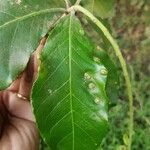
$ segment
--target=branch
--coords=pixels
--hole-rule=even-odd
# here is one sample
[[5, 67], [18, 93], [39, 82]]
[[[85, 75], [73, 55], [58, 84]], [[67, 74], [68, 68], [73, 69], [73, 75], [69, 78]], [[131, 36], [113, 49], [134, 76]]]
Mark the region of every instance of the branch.
[[94, 16], [89, 11], [78, 5], [76, 5], [71, 8], [70, 9], [70, 10], [73, 9], [76, 11], [80, 11], [81, 12], [85, 15], [90, 18], [93, 23], [98, 26], [98, 27], [103, 33], [107, 39], [108, 39], [112, 46], [115, 52], [115, 53], [119, 60], [123, 71], [123, 76], [124, 74], [127, 90], [129, 101], [129, 139], [128, 150], [131, 150], [132, 141], [133, 129], [134, 124], [133, 119], [134, 112], [133, 109], [133, 99], [132, 88], [129, 75], [127, 68], [126, 63], [124, 59], [117, 43], [113, 38], [106, 27]]

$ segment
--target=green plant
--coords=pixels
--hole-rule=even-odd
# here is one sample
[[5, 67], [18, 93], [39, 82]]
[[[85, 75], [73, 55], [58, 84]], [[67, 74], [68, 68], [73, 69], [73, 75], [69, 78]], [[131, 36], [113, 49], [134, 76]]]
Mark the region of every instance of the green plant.
[[[129, 125], [129, 133], [126, 137], [127, 145], [129, 150], [131, 149], [133, 128], [133, 102], [131, 85], [125, 61], [117, 44], [107, 29], [90, 11], [99, 17], [104, 18], [110, 15], [110, 11], [113, 7], [113, 0], [109, 2], [105, 0], [88, 2], [84, 0], [82, 4], [85, 8], [80, 6], [80, 0], [74, 1], [65, 0], [66, 8], [55, 8], [58, 6], [64, 6], [64, 1], [51, 1], [46, 0], [43, 2], [38, 0], [28, 1], [10, 1], [0, 0], [1, 9], [0, 16], [1, 20], [0, 25], [0, 38], [1, 52], [0, 56], [1, 60], [0, 83], [0, 89], [4, 89], [9, 86], [12, 82], [25, 67], [31, 54], [37, 46], [40, 39], [46, 35], [47, 39], [45, 47], [40, 55], [40, 59], [41, 61], [38, 78], [33, 87], [32, 96], [32, 104], [38, 127], [43, 138], [52, 149], [88, 149], [90, 150], [99, 148], [101, 142], [104, 136], [106, 135], [108, 126], [108, 112], [109, 104], [113, 94], [110, 90], [116, 87], [118, 81], [114, 65], [107, 54], [101, 48], [96, 46], [98, 44], [91, 41], [86, 34], [79, 19], [85, 18], [78, 16], [77, 12], [81, 12], [91, 20], [102, 32], [104, 41], [106, 40], [111, 44], [115, 51], [116, 56], [118, 57], [122, 67], [126, 83], [129, 100], [129, 114], [130, 118]], [[98, 13], [97, 7], [98, 5], [102, 13]], [[70, 6], [72, 2], [74, 5]], [[10, 59], [5, 59], [7, 57]]]

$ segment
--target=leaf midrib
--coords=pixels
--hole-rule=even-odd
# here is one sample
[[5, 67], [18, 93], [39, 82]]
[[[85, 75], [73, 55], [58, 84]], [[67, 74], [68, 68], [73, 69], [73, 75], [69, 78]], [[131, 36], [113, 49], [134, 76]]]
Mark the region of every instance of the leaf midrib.
[[69, 30], [69, 83], [70, 97], [70, 109], [71, 115], [72, 129], [72, 150], [74, 150], [74, 122], [73, 109], [72, 94], [72, 52], [71, 47], [72, 49], [72, 44], [71, 39], [72, 41], [71, 34], [72, 36], [71, 31], [72, 27], [71, 29], [72, 21], [72, 14], [70, 14]]
[[33, 12], [29, 14], [19, 17], [16, 18], [12, 20], [7, 22], [0, 26], [0, 29], [4, 28], [9, 25], [13, 23], [17, 23], [16, 22], [25, 20], [32, 17], [36, 17], [36, 16], [48, 13], [53, 12], [65, 12], [65, 9], [63, 8], [52, 8], [50, 9], [46, 9], [38, 11]]

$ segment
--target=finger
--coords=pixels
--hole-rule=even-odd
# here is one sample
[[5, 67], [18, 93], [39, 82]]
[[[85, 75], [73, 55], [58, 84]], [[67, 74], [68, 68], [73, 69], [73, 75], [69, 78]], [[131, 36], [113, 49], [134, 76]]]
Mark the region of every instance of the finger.
[[18, 93], [24, 97], [27, 97], [29, 100], [31, 93], [31, 91], [33, 83], [37, 76], [38, 72], [38, 67], [40, 63], [39, 58], [39, 56], [44, 46], [46, 41], [46, 37], [42, 39], [40, 43], [40, 44], [35, 52], [34, 52], [29, 61], [27, 67], [24, 72], [20, 82], [20, 86], [18, 92]]
[[18, 92], [20, 84], [20, 81], [22, 74], [7, 88], [9, 89], [6, 89], [14, 92]]
[[28, 98], [28, 99], [30, 98], [31, 90], [34, 78], [35, 73], [37, 72], [35, 66], [36, 61], [34, 61], [35, 57], [33, 54], [30, 59], [24, 72], [20, 81], [20, 85], [19, 88], [18, 93], [24, 97]]
[[3, 104], [2, 97], [2, 92], [0, 92], [0, 139], [4, 128], [5, 121], [6, 123], [7, 121], [7, 114], [5, 108]]
[[18, 118], [31, 121], [34, 122], [35, 122], [35, 119], [33, 114], [32, 111], [31, 105], [29, 101], [25, 100], [22, 99], [17, 96], [17, 93], [14, 93], [10, 91], [5, 91], [3, 94], [3, 102], [6, 108], [10, 114], [11, 115]]

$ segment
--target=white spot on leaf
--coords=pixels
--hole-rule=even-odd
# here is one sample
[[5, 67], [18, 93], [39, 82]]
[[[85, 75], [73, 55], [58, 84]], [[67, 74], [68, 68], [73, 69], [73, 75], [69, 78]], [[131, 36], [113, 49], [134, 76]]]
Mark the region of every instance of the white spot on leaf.
[[93, 61], [100, 63], [100, 58], [96, 57], [92, 58], [95, 60]]
[[108, 73], [107, 69], [103, 68], [100, 72], [101, 75], [107, 75]]
[[91, 90], [95, 90], [96, 88], [95, 84], [94, 83], [90, 83], [89, 86], [90, 91]]
[[87, 73], [84, 74], [84, 79], [86, 80], [90, 80], [91, 78], [91, 76]]
[[79, 29], [79, 33], [82, 35], [84, 35], [85, 34], [83, 29], [81, 29], [80, 31]]
[[52, 94], [52, 90], [50, 89], [48, 89], [49, 94]]
[[102, 100], [98, 97], [96, 97], [94, 101], [95, 101], [96, 104], [99, 104], [101, 101]]

